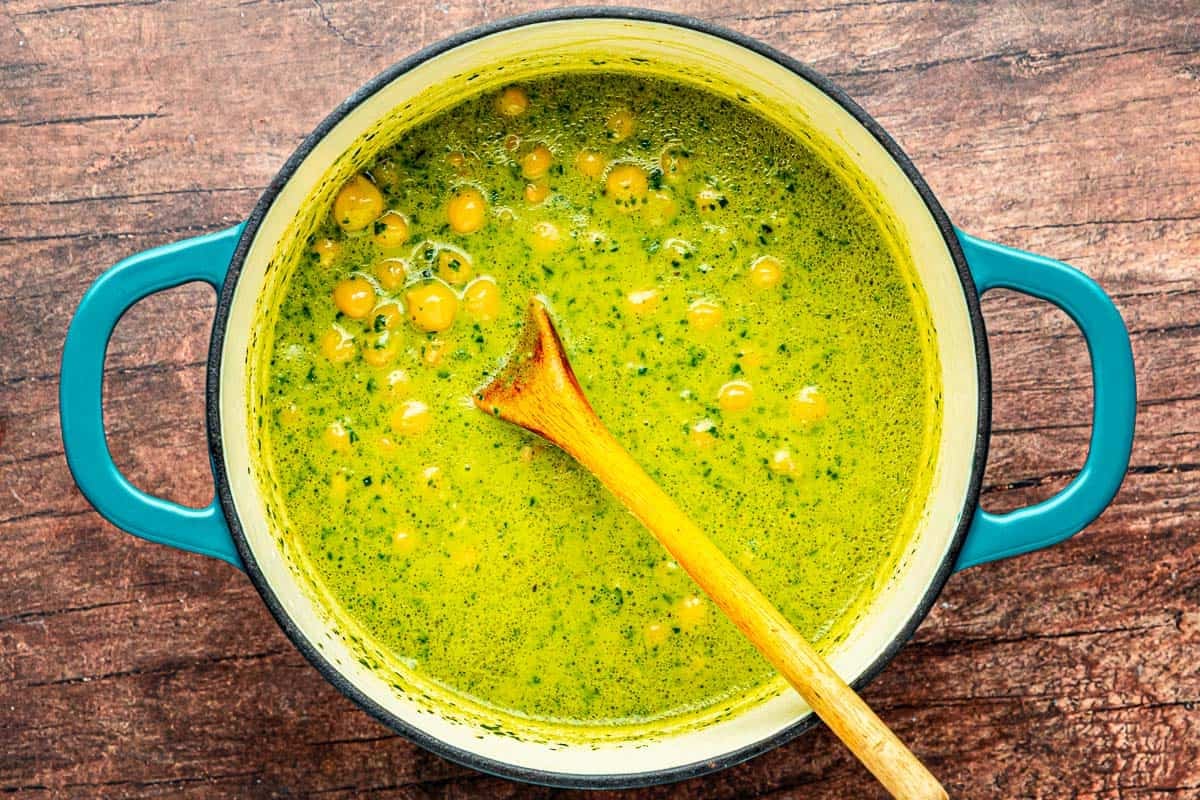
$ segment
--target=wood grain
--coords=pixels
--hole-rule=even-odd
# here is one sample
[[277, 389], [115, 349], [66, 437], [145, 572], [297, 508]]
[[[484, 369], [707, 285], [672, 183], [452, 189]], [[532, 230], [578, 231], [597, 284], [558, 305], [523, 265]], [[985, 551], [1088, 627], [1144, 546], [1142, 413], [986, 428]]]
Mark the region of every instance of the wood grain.
[[[427, 5], [339, 0], [191, 4], [154, 0], [5, 0], [0, 6], [0, 703], [0, 793], [31, 797], [550, 797], [556, 792], [513, 784], [454, 766], [388, 733], [330, 687], [288, 644], [243, 576], [224, 564], [143, 543], [104, 524], [74, 489], [62, 456], [56, 412], [58, 358], [67, 321], [87, 283], [124, 254], [239, 221], [295, 145], [346, 94], [399, 57], [469, 25], [537, 7], [538, 3], [441, 1]], [[1195, 380], [1200, 350], [1200, 14], [1194, 2], [970, 2], [823, 0], [813, 3], [663, 2], [763, 39], [832, 76], [898, 138], [957, 223], [973, 233], [1068, 260], [1101, 281], [1116, 298], [1132, 331], [1141, 395], [1133, 468], [1115, 504], [1089, 530], [1063, 546], [956, 575], [914, 640], [864, 694], [958, 798], [1200, 798], [1200, 399]], [[1086, 454], [1090, 385], [1082, 339], [1064, 315], [1015, 294], [995, 293], [984, 300], [997, 392], [985, 503], [1003, 510], [1047, 496], [1067, 482]], [[121, 466], [148, 490], [197, 505], [209, 498], [200, 398], [212, 303], [208, 288], [186, 287], [140, 304], [119, 326], [107, 366], [106, 403], [112, 446]], [[615, 797], [875, 797], [880, 789], [821, 729], [746, 764], [704, 779]]]

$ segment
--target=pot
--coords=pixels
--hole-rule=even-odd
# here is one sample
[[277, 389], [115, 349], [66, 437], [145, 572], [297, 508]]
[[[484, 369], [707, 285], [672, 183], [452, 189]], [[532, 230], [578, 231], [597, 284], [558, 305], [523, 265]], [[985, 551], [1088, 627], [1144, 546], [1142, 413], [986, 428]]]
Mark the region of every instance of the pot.
[[[843, 678], [860, 688], [882, 669], [922, 621], [949, 576], [956, 570], [1048, 546], [1080, 532], [1116, 494], [1128, 464], [1134, 427], [1135, 379], [1129, 338], [1120, 315], [1096, 282], [1063, 263], [977, 239], [955, 229], [908, 158], [875, 121], [829, 81], [792, 59], [754, 40], [694, 19], [650, 11], [608, 8], [542, 12], [493, 23], [450, 38], [400, 62], [352, 95], [307, 138], [268, 187], [246, 224], [133, 255], [101, 275], [87, 291], [70, 326], [63, 354], [60, 401], [63, 438], [69, 465], [82, 492], [108, 521], [135, 535], [225, 560], [244, 570], [289, 638], [328, 680], [387, 726], [449, 760], [505, 777], [559, 786], [624, 787], [678, 780], [730, 766], [783, 743], [811, 726], [814, 717], [798, 695], [788, 692], [701, 728], [628, 741], [617, 733], [577, 744], [489, 735], [488, 725], [429, 711], [356, 659], [347, 640], [301, 585], [274, 530], [256, 480], [248, 411], [248, 355], [260, 315], [280, 277], [271, 257], [310, 192], [339, 182], [385, 142], [380, 132], [402, 129], [471, 94], [552, 71], [614, 69], [667, 75], [757, 103], [761, 112], [796, 130], [804, 129], [839, 171], [872, 191], [878, 214], [896, 229], [912, 255], [935, 325], [945, 403], [935, 473], [916, 532], [893, 573], [847, 636], [826, 654]], [[102, 370], [108, 338], [123, 311], [150, 294], [191, 281], [206, 281], [220, 293], [207, 365], [207, 430], [216, 491], [214, 500], [202, 509], [185, 508], [137, 490], [115, 467], [106, 443], [101, 406]], [[1062, 492], [1044, 502], [999, 516], [978, 507], [990, 430], [990, 368], [979, 294], [1001, 286], [1038, 297], [1062, 309], [1078, 324], [1090, 351], [1095, 400], [1090, 448], [1084, 468]]]

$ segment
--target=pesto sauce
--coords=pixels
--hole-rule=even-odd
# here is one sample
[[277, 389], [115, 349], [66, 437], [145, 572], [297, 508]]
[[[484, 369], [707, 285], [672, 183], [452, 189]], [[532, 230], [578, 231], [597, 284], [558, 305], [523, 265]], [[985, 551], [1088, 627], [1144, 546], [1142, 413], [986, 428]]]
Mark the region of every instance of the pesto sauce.
[[[573, 75], [525, 83], [529, 110], [513, 119], [498, 114], [494, 94], [479, 96], [410, 131], [366, 170], [410, 225], [410, 240], [400, 249], [414, 280], [434, 273], [439, 248], [453, 245], [469, 255], [475, 274], [493, 276], [503, 297], [498, 318], [484, 324], [460, 308], [452, 329], [425, 334], [404, 320], [394, 363], [372, 368], [360, 356], [337, 365], [321, 355], [320, 338], [336, 323], [361, 347], [377, 322], [346, 319], [330, 301], [334, 285], [356, 272], [370, 275], [382, 253], [370, 230], [344, 234], [331, 215], [320, 232], [342, 247], [327, 263], [308, 255], [291, 278], [271, 340], [267, 396], [268, 451], [291, 535], [306, 554], [336, 604], [380, 645], [436, 685], [508, 713], [556, 722], [603, 724], [643, 722], [701, 711], [761, 687], [774, 671], [710, 603], [698, 624], [682, 625], [678, 603], [698, 590], [640, 524], [565, 454], [471, 407], [468, 399], [515, 345], [529, 296], [547, 296], [582, 387], [605, 423], [653, 477], [809, 638], [818, 642], [841, 627], [907, 542], [909, 500], [923, 470], [933, 387], [921, 342], [926, 335], [907, 283], [872, 215], [816, 154], [787, 132], [739, 106], [677, 83], [618, 75]], [[580, 175], [574, 160], [583, 147], [645, 169], [650, 187], [674, 197], [679, 213], [663, 225], [645, 209], [622, 210], [604, 193], [605, 181]], [[479, 187], [487, 201], [487, 221], [480, 232], [458, 236], [447, 225], [446, 198], [463, 185]], [[545, 202], [528, 204], [518, 160], [539, 142], [555, 155]], [[403, 398], [427, 403], [433, 424], [419, 436], [397, 436], [388, 418]], [[828, 417], [812, 425], [795, 422], [788, 405], [808, 385], [828, 401]], [[725, 413], [716, 401], [721, 386], [732, 379], [750, 382], [755, 397], [748, 411]], [[766, 254], [784, 265], [780, 284], [756, 289], [747, 278], [752, 262]], [[724, 312], [721, 324], [703, 333], [687, 322], [688, 306], [708, 298]], [[547, 220], [561, 231], [560, 247], [548, 253], [532, 247], [535, 225]], [[619, 107], [631, 112], [636, 129], [623, 141], [606, 128], [606, 118]], [[670, 145], [689, 163], [679, 176], [662, 174], [660, 153]], [[655, 310], [635, 314], [627, 295], [652, 288], [658, 292]], [[349, 432], [349, 447], [332, 450], [323, 434], [336, 421]], [[771, 469], [779, 451], [790, 453], [794, 471]], [[698, 209], [696, 197], [705, 188], [720, 201]], [[409, 380], [394, 391], [387, 377], [399, 368]]]

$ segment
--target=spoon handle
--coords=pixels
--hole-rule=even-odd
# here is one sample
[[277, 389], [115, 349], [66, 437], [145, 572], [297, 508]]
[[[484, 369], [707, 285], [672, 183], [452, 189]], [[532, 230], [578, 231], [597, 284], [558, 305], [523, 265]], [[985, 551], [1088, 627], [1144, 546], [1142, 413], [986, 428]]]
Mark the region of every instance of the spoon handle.
[[832, 668], [814, 648], [636, 462], [595, 416], [576, 422], [573, 436], [561, 438], [567, 452], [589, 470], [650, 530], [688, 574], [802, 696], [822, 720], [896, 798], [947, 798], [946, 792], [934, 776]]

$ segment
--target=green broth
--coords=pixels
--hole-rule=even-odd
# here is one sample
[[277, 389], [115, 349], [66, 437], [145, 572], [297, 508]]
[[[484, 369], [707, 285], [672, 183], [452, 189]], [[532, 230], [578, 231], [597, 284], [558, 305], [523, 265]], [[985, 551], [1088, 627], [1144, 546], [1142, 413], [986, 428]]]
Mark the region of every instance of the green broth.
[[[365, 171], [408, 222], [409, 241], [385, 252], [375, 241], [380, 225], [343, 233], [331, 212], [314, 239], [335, 242], [322, 258], [307, 254], [290, 279], [271, 338], [265, 389], [266, 458], [277, 485], [287, 530], [335, 607], [407, 670], [459, 697], [520, 717], [570, 724], [634, 724], [697, 713], [765, 691], [774, 671], [709, 603], [641, 525], [565, 454], [471, 407], [470, 398], [516, 343], [529, 296], [547, 296], [581, 384], [599, 415], [640, 463], [804, 633], [823, 647], [842, 635], [903, 551], [925, 489], [938, 389], [922, 297], [867, 205], [805, 143], [743, 107], [674, 82], [607, 74], [563, 76], [524, 83], [529, 108], [512, 118], [499, 113], [495, 93], [479, 96], [408, 132]], [[359, 273], [376, 282], [381, 257], [404, 257], [409, 281], [429, 281], [446, 247], [466, 255], [475, 274], [493, 277], [501, 299], [496, 319], [482, 322], [461, 304], [450, 329], [430, 334], [406, 320], [379, 337], [387, 322], [373, 312], [360, 322], [336, 311], [333, 287]], [[653, 193], [630, 209], [615, 204], [603, 176], [589, 179], [575, 164], [580, 149], [596, 150], [605, 164], [636, 164]], [[447, 199], [467, 185], [481, 191], [487, 207], [481, 231], [459, 235], [447, 223]], [[520, 160], [539, 142], [553, 153], [544, 202], [529, 203]], [[392, 429], [397, 406], [413, 399], [428, 406], [428, 428], [409, 436]], [[717, 397], [731, 380], [750, 384], [754, 401], [743, 411], [724, 409]], [[783, 272], [775, 285], [756, 286], [753, 266], [763, 255], [777, 259]], [[720, 323], [701, 331], [693, 304], [704, 299], [720, 310]], [[335, 364], [322, 350], [336, 325], [348, 360]], [[617, 109], [629, 110], [634, 132], [623, 138], [607, 123]], [[686, 163], [665, 175], [661, 155], [668, 146]], [[377, 297], [404, 305], [404, 288]], [[556, 227], [558, 245], [548, 247], [546, 222]]]

